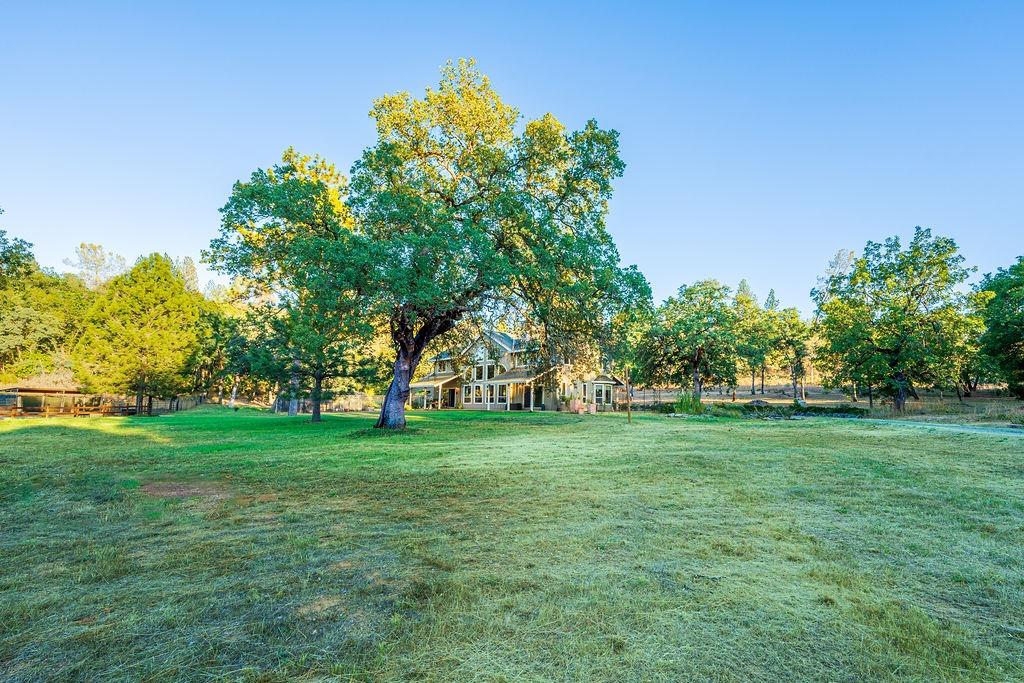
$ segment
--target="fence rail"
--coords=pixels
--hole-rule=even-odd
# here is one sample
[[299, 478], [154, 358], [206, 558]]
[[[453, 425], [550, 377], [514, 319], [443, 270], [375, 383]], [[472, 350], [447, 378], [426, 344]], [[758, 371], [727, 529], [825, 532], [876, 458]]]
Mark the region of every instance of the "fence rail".
[[79, 394], [0, 392], [0, 417], [68, 417], [158, 415], [187, 410], [203, 403], [205, 399], [201, 396], [187, 396], [164, 399], [146, 398], [139, 412], [135, 398]]

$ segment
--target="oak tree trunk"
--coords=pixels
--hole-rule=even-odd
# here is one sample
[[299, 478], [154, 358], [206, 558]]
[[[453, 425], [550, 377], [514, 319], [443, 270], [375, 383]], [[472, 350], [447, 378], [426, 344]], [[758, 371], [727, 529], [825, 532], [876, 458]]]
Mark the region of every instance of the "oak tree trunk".
[[381, 412], [375, 427], [383, 429], [404, 429], [406, 425], [405, 406], [409, 399], [410, 393], [409, 384], [418, 364], [421, 351], [408, 351], [400, 346], [393, 369], [393, 378], [382, 403]]
[[627, 411], [627, 423], [631, 424], [631, 388], [629, 367], [627, 366], [625, 369], [626, 407]]
[[902, 412], [904, 411], [908, 393], [908, 384], [904, 374], [901, 372], [894, 377], [895, 390], [894, 403], [894, 407], [897, 412]]
[[323, 373], [318, 372], [314, 374], [314, 382], [312, 398], [312, 409], [311, 422], [316, 423], [321, 421], [321, 411], [322, 391]]
[[293, 367], [289, 383], [289, 394], [288, 415], [293, 417], [298, 414], [298, 386], [299, 382], [298, 371], [300, 364], [299, 359], [293, 359]]

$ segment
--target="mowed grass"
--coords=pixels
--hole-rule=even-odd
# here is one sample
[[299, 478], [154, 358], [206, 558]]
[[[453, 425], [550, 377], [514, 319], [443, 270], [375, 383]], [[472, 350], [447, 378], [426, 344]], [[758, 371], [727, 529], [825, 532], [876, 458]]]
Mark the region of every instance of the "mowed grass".
[[209, 408], [158, 418], [3, 421], [0, 432], [0, 680], [350, 680], [619, 681], [732, 680], [1024, 680], [1024, 435], [818, 418], [788, 422], [642, 416], [629, 426], [622, 415], [417, 413], [407, 434], [377, 434], [368, 415], [328, 415], [322, 424], [250, 411]]

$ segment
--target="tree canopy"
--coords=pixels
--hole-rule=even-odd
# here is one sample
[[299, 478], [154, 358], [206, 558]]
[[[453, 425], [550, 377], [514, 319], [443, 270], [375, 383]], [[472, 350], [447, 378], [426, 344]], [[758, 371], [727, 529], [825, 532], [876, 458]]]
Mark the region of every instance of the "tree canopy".
[[[0, 287], [5, 286], [9, 280], [17, 277], [31, 270], [35, 262], [31, 251], [32, 245], [24, 240], [16, 238], [9, 238], [5, 230], [0, 229]], [[4, 209], [0, 209], [1, 216]]]
[[374, 284], [368, 279], [373, 260], [365, 241], [353, 233], [353, 219], [344, 201], [348, 180], [321, 157], [302, 155], [288, 148], [280, 164], [253, 172], [248, 182], [237, 182], [226, 205], [222, 209], [221, 235], [212, 242], [208, 257], [216, 268], [240, 278], [270, 298], [271, 304], [263, 318], [266, 327], [260, 361], [253, 366], [271, 378], [287, 371], [293, 401], [304, 379], [312, 381], [313, 421], [319, 421], [324, 380], [349, 372], [356, 364], [359, 352], [372, 336], [372, 314], [361, 292]]
[[982, 314], [986, 328], [980, 340], [985, 353], [997, 364], [1003, 373], [1012, 392], [1019, 398], [1024, 398], [1024, 256], [1020, 256], [1014, 264], [1005, 269], [1000, 269], [994, 274], [988, 274], [984, 277], [979, 289], [991, 293], [991, 298]]
[[407, 93], [388, 94], [376, 100], [371, 111], [377, 129], [378, 143], [366, 150], [353, 169], [350, 205], [374, 267], [371, 279], [374, 285], [364, 292], [370, 310], [386, 319], [396, 352], [393, 374], [377, 426], [402, 429], [410, 380], [428, 343], [450, 331], [468, 313], [491, 306], [521, 306], [548, 331], [543, 343], [550, 345], [583, 333], [596, 333], [609, 318], [622, 275], [617, 251], [604, 223], [613, 182], [625, 169], [618, 150], [618, 134], [589, 121], [580, 131], [570, 132], [550, 113], [526, 123], [519, 132], [520, 112], [504, 102], [470, 60], [445, 66], [439, 86], [418, 100]]
[[882, 243], [868, 242], [862, 255], [851, 262], [848, 268], [836, 270], [814, 294], [818, 304], [818, 330], [822, 343], [819, 355], [825, 377], [835, 385], [851, 381], [877, 387], [893, 398], [897, 409], [902, 411], [908, 394], [915, 393], [915, 387], [930, 386], [944, 375], [943, 364], [954, 351], [965, 324], [967, 300], [959, 288], [969, 275], [955, 242], [947, 237], [933, 237], [930, 230], [918, 227], [905, 249], [897, 236]]
[[730, 289], [714, 280], [705, 280], [680, 288], [676, 295], [667, 299], [657, 310], [654, 323], [641, 343], [641, 376], [648, 385], [663, 384], [677, 384], [691, 387], [694, 398], [699, 399], [706, 384], [735, 385], [737, 353], [736, 325], [737, 315], [730, 301]]
[[74, 352], [85, 387], [98, 391], [135, 393], [139, 410], [144, 396], [172, 396], [190, 387], [192, 378], [189, 364], [198, 341], [199, 302], [196, 294], [188, 291], [183, 280], [168, 257], [157, 253], [139, 260], [131, 270], [110, 281], [88, 311], [84, 330]]

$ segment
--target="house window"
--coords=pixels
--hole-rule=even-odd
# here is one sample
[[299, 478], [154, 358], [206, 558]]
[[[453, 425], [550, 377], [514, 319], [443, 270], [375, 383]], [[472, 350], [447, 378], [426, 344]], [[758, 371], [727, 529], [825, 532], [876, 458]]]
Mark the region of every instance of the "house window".
[[482, 403], [482, 389], [480, 385], [474, 385], [474, 403]]
[[604, 385], [595, 385], [595, 403], [600, 404], [604, 403]]
[[494, 393], [495, 385], [487, 385], [487, 403], [493, 403], [495, 398], [495, 391]]
[[507, 385], [498, 385], [498, 403], [504, 404], [507, 400]]
[[463, 402], [466, 403], [470, 402], [471, 394], [471, 387], [468, 385], [464, 385], [462, 388]]

